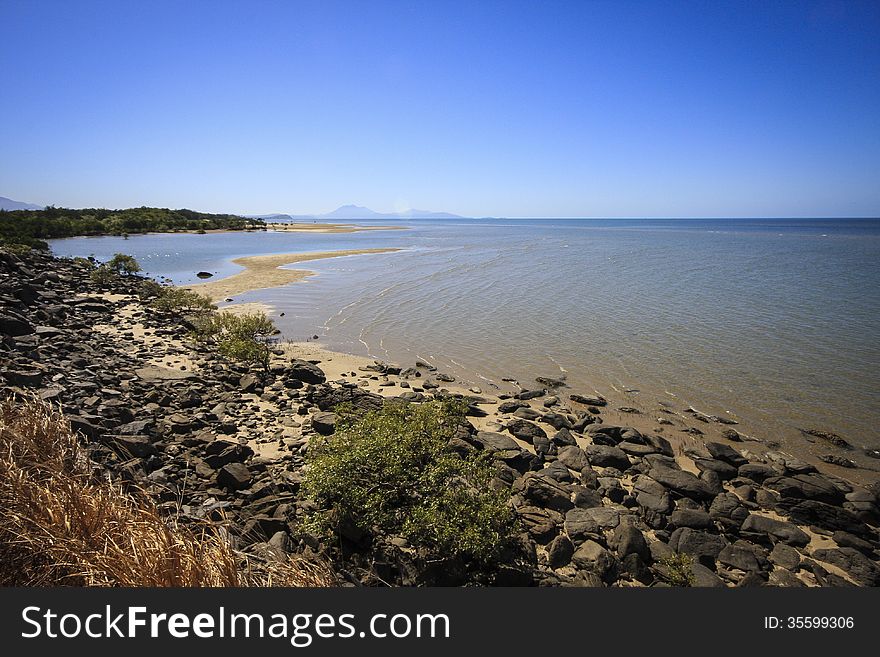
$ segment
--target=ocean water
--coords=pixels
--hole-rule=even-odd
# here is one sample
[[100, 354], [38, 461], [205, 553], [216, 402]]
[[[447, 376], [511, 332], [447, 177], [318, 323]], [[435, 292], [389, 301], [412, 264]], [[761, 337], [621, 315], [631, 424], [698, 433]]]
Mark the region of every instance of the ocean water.
[[229, 261], [242, 255], [400, 246], [401, 252], [313, 261], [302, 265], [318, 273], [299, 284], [241, 295], [235, 301], [261, 301], [274, 305], [276, 323], [286, 336], [297, 341], [316, 334], [330, 348], [410, 364], [419, 357], [487, 389], [512, 376], [527, 385], [537, 376], [565, 373], [572, 390], [624, 395], [649, 407], [664, 402], [680, 408], [692, 405], [706, 413], [727, 413], [751, 433], [770, 440], [794, 439], [800, 426], [836, 431], [858, 446], [880, 447], [880, 220], [646, 220], [494, 219], [482, 220], [400, 222], [408, 230], [340, 234], [264, 233], [77, 238], [53, 241], [52, 248], [59, 255], [91, 255], [104, 259], [119, 251], [134, 255], [148, 272], [182, 284], [195, 281], [199, 269], [226, 276], [240, 269]]

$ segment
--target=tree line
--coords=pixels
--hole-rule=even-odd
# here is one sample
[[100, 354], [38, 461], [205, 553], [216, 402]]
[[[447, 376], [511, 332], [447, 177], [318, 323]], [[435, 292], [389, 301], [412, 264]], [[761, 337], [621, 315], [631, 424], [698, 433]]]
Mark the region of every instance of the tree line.
[[74, 209], [49, 206], [42, 210], [30, 210], [0, 211], [0, 244], [21, 244], [37, 248], [48, 248], [45, 240], [64, 237], [137, 234], [151, 232], [203, 231], [219, 229], [228, 230], [245, 230], [262, 228], [265, 224], [261, 219], [253, 219], [231, 214], [213, 214], [184, 209], [173, 210], [165, 208], [144, 207], [114, 210], [99, 208]]

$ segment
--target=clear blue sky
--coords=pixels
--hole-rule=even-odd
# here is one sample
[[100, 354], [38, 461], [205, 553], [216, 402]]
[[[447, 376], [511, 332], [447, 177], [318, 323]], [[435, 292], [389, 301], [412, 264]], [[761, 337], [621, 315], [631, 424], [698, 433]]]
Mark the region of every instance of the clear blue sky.
[[880, 2], [627, 2], [379, 2], [194, 2], [104, 2], [0, 0], [2, 96], [0, 107], [0, 195], [26, 201], [77, 207], [150, 205], [248, 213], [328, 211], [343, 203], [358, 203], [382, 211], [412, 207], [481, 216], [880, 216]]

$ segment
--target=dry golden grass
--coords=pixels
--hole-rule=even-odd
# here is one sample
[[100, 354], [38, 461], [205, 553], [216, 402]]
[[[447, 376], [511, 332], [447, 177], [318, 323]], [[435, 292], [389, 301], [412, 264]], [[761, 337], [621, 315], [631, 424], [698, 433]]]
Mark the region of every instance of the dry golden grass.
[[276, 564], [259, 561], [234, 551], [210, 523], [198, 528], [180, 526], [171, 518], [163, 518], [146, 496], [128, 493], [112, 482], [95, 480], [89, 462], [63, 416], [42, 401], [19, 399], [0, 403], [0, 585], [11, 586], [235, 587], [244, 586], [333, 586], [330, 570], [298, 558]]

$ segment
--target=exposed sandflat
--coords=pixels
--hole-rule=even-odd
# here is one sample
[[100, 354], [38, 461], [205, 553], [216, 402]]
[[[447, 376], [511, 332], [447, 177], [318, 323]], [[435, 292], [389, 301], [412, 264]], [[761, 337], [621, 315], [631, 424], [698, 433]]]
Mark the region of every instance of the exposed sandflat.
[[245, 267], [245, 270], [231, 276], [214, 281], [190, 285], [186, 288], [208, 295], [215, 301], [221, 301], [232, 296], [254, 290], [286, 285], [303, 279], [313, 273], [307, 270], [282, 269], [283, 266], [308, 261], [336, 257], [394, 252], [401, 250], [396, 248], [378, 248], [290, 254], [277, 254], [242, 257], [232, 261], [236, 264]]

